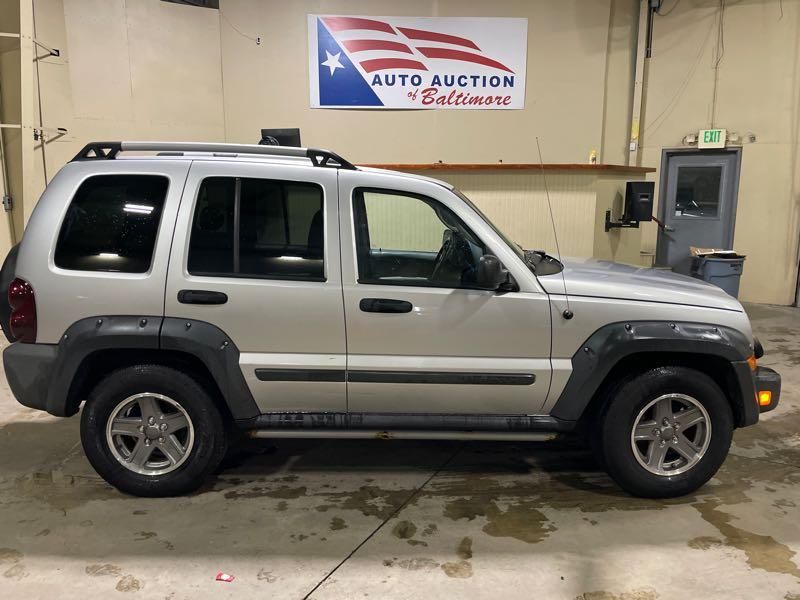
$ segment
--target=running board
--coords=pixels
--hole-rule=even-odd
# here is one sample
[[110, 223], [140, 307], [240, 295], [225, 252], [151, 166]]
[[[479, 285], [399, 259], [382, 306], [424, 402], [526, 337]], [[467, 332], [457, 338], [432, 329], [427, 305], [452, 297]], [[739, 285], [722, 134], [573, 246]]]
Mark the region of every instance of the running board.
[[311, 413], [290, 412], [288, 413], [264, 413], [252, 419], [237, 421], [237, 426], [242, 430], [289, 430], [293, 433], [304, 431], [322, 432], [327, 431], [398, 431], [465, 432], [470, 431], [492, 433], [566, 433], [574, 431], [576, 423], [571, 421], [564, 421], [548, 415], [459, 414], [441, 414], [341, 412]]
[[253, 438], [295, 438], [314, 439], [318, 438], [351, 439], [374, 439], [445, 440], [520, 441], [550, 441], [555, 439], [560, 435], [554, 432], [503, 432], [481, 431], [441, 431], [419, 430], [369, 430], [315, 429], [283, 429], [261, 429], [248, 431], [248, 435]]

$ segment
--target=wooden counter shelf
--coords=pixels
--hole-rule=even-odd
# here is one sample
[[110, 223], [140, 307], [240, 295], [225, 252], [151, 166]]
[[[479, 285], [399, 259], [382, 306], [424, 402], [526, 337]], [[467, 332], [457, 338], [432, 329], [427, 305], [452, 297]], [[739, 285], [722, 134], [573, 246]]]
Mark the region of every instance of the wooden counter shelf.
[[534, 163], [489, 163], [485, 164], [469, 163], [432, 163], [428, 164], [367, 164], [361, 166], [401, 171], [474, 171], [478, 170], [497, 171], [541, 170], [543, 168], [548, 171], [574, 171], [586, 173], [611, 174], [615, 173], [624, 174], [637, 174], [642, 175], [655, 172], [655, 168], [605, 164], [551, 163], [542, 165]]

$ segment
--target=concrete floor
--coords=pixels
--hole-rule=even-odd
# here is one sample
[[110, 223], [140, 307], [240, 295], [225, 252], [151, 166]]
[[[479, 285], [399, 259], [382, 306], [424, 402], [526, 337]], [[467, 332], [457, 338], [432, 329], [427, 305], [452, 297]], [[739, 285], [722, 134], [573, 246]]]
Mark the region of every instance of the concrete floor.
[[[20, 407], [2, 384], [0, 391], [0, 597], [5, 599], [115, 597], [184, 599], [241, 597], [312, 598], [559, 598], [589, 600], [641, 600], [679, 598], [751, 598], [800, 599], [800, 406], [800, 311], [792, 308], [752, 306], [747, 309], [768, 352], [761, 364], [773, 366], [783, 375], [783, 404], [755, 427], [738, 431], [730, 457], [713, 481], [694, 496], [668, 501], [649, 501], [627, 497], [596, 467], [588, 453], [570, 444], [541, 444], [369, 441], [282, 441], [226, 469], [201, 492], [186, 498], [151, 500], [122, 496], [93, 473], [78, 442], [78, 418], [59, 419]], [[218, 570], [236, 576], [232, 584], [213, 581]]]

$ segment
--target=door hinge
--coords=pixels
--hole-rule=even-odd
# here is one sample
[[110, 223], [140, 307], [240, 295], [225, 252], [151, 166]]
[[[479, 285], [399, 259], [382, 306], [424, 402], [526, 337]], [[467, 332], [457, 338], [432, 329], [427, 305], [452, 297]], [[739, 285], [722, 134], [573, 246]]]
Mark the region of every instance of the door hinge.
[[13, 207], [13, 200], [11, 196], [9, 195], [4, 195], [2, 199], [2, 205], [5, 212], [9, 212], [12, 211]]

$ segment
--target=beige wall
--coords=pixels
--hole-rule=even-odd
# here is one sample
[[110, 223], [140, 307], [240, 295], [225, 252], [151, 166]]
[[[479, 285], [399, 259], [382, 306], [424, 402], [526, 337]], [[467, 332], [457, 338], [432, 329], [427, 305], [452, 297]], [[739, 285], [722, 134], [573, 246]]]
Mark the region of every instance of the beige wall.
[[[798, 134], [800, 130], [800, 1], [783, 0], [783, 18], [778, 0], [746, 0], [726, 3], [724, 18], [724, 54], [719, 64], [716, 104], [714, 100], [714, 65], [716, 61], [717, 29], [720, 12], [718, 0], [683, 0], [668, 16], [655, 18], [653, 52], [647, 78], [642, 133], [642, 165], [659, 166], [663, 148], [681, 147], [681, 140], [687, 134], [713, 125], [744, 135], [755, 134], [756, 142], [743, 144], [734, 248], [748, 256], [741, 284], [741, 297], [748, 301], [787, 304], [794, 302], [797, 272], [798, 243], [800, 236], [800, 160], [798, 156]], [[656, 226], [649, 223], [645, 231], [644, 249], [655, 250]]]
[[[221, 22], [226, 126], [229, 141], [255, 141], [260, 126], [300, 126], [304, 144], [336, 148], [342, 155], [359, 162], [537, 162], [534, 136], [540, 136], [545, 162], [586, 162], [592, 149], [601, 150], [604, 122], [608, 121], [607, 134], [621, 161], [619, 150], [627, 133], [629, 90], [623, 79], [630, 77], [632, 20], [624, 17], [636, 10], [634, 0], [500, 0], [490, 3], [468, 0], [374, 0], [368, 3], [358, 0], [317, 1], [221, 0], [224, 17]], [[524, 111], [334, 111], [309, 109], [306, 15], [310, 13], [366, 13], [376, 15], [528, 17], [527, 97]], [[605, 72], [611, 70], [615, 82], [607, 91]], [[610, 36], [611, 6], [615, 6], [613, 36]], [[261, 47], [248, 37], [263, 36]]]
[[[371, 14], [516, 16], [529, 18], [529, 46], [526, 109], [519, 111], [335, 111], [309, 109], [308, 91], [306, 15], [313, 12], [365, 12], [364, 2], [346, 1], [221, 0], [222, 12], [148, 0], [35, 0], [38, 36], [64, 50], [62, 57], [40, 60], [44, 120], [70, 128], [69, 135], [54, 143], [48, 159], [56, 168], [88, 139], [109, 138], [222, 139], [233, 142], [255, 142], [260, 126], [301, 126], [304, 144], [333, 147], [352, 160], [364, 162], [533, 162], [537, 160], [534, 137], [539, 134], [547, 162], [585, 162], [593, 148], [602, 151], [604, 137], [613, 160], [622, 160], [627, 128], [633, 23], [636, 0], [569, 1], [535, 0], [501, 0], [492, 4], [459, 0], [373, 1], [368, 6]], [[261, 35], [262, 45], [250, 39]], [[556, 61], [552, 49], [559, 48]]]
[[[634, 53], [636, 0], [569, 1], [537, 0], [500, 0], [492, 4], [459, 0], [415, 0], [400, 4], [386, 0], [370, 2], [369, 14], [513, 16], [530, 19], [526, 109], [518, 111], [334, 111], [309, 109], [306, 18], [307, 13], [358, 13], [366, 10], [362, 1], [221, 0], [222, 12], [146, 0], [35, 0], [37, 36], [63, 51], [61, 57], [43, 57], [39, 62], [43, 124], [69, 128], [69, 134], [46, 144], [44, 164], [40, 149], [32, 157], [38, 169], [25, 194], [35, 198], [45, 185], [44, 165], [48, 178], [87, 141], [101, 139], [147, 139], [255, 141], [262, 126], [300, 126], [305, 145], [331, 147], [356, 162], [538, 162], [535, 135], [540, 137], [545, 162], [586, 162], [593, 148], [608, 162], [624, 161], [630, 108], [630, 82]], [[534, 173], [449, 175], [517, 240], [528, 246], [555, 250], [540, 174]], [[592, 254], [591, 230], [594, 207], [593, 177], [552, 174], [550, 185], [563, 252], [576, 255]]]
[[[21, 124], [21, 58], [19, 40], [11, 38], [2, 38], [0, 42], [0, 123], [9, 124]], [[8, 179], [4, 178], [4, 170], [0, 167], [0, 196], [7, 193], [13, 197], [22, 197], [22, 129], [2, 128], [0, 133], [5, 151], [5, 164]], [[20, 15], [20, 6], [18, 0], [0, 0], [0, 33], [19, 33]], [[11, 244], [14, 237], [14, 224], [11, 215], [0, 210], [0, 252], [4, 252]], [[21, 232], [22, 223], [21, 218], [18, 227]]]
[[[43, 57], [38, 61], [42, 95], [42, 124], [69, 128], [69, 135], [46, 143], [44, 164], [40, 147], [21, 151], [30, 172], [23, 176], [25, 203], [17, 218], [27, 217], [46, 180], [65, 162], [89, 139], [137, 139], [256, 141], [260, 127], [300, 126], [305, 144], [332, 148], [355, 162], [536, 162], [535, 137], [540, 136], [545, 162], [586, 162], [593, 148], [604, 163], [623, 163], [627, 158], [639, 0], [498, 0], [489, 4], [475, 0], [411, 0], [401, 3], [385, 0], [221, 0], [221, 11], [195, 8], [152, 0], [35, 0], [37, 37], [62, 50], [62, 57]], [[306, 19], [308, 13], [367, 13], [376, 15], [511, 16], [530, 19], [526, 109], [518, 111], [401, 111], [313, 110], [309, 108]], [[783, 0], [784, 17], [780, 19], [778, 0], [729, 0], [726, 15], [726, 53], [720, 65], [715, 124], [743, 134], [753, 132], [758, 141], [744, 147], [735, 247], [750, 256], [741, 290], [743, 299], [789, 304], [794, 295], [798, 234], [798, 108], [800, 0]], [[653, 60], [649, 64], [643, 115], [641, 165], [658, 167], [663, 147], [679, 147], [682, 136], [710, 124], [713, 83], [712, 62], [719, 0], [683, 0], [667, 17], [656, 17]], [[542, 189], [535, 173], [448, 173], [479, 205], [525, 246], [555, 249]], [[592, 254], [595, 209], [582, 176], [555, 173], [549, 180], [563, 254]], [[654, 249], [654, 225], [643, 228], [643, 250]], [[28, 95], [32, 123], [39, 121], [35, 86]], [[35, 73], [23, 58], [22, 79], [35, 82]]]

